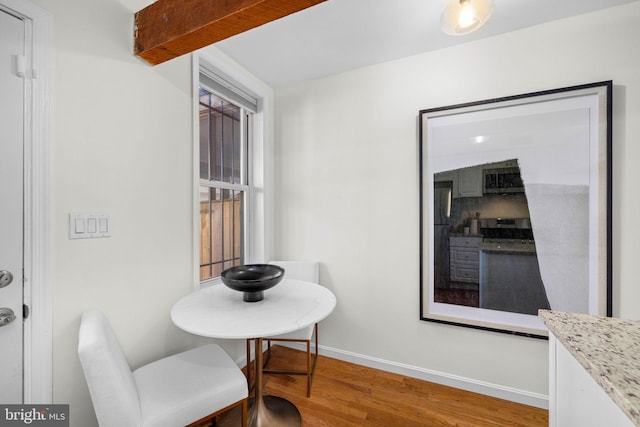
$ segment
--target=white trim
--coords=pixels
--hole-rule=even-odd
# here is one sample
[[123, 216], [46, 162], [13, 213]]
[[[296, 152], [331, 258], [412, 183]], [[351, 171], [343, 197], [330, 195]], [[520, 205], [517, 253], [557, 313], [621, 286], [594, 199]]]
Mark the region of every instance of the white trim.
[[224, 182], [220, 181], [200, 179], [199, 186], [214, 188], [219, 188], [231, 190], [242, 191], [248, 191], [250, 186], [243, 184], [237, 184]]
[[34, 403], [45, 404], [52, 402], [52, 294], [50, 279], [50, 212], [49, 207], [50, 155], [50, 139], [51, 47], [52, 19], [48, 12], [25, 0], [0, 0], [1, 7], [12, 11], [24, 18], [30, 33], [27, 37], [31, 57], [27, 59], [31, 72], [26, 74], [25, 125], [25, 266], [24, 303], [30, 307], [30, 317], [24, 321], [24, 403]]
[[26, 161], [30, 163], [31, 185], [25, 199], [30, 201], [31, 205], [30, 215], [27, 222], [31, 224], [31, 263], [30, 270], [31, 286], [30, 317], [25, 324], [30, 327], [30, 340], [25, 335], [25, 341], [30, 343], [31, 349], [30, 359], [25, 364], [26, 371], [30, 371], [31, 377], [25, 377], [25, 403], [52, 403], [53, 380], [52, 375], [52, 326], [53, 322], [51, 277], [50, 276], [50, 211], [49, 207], [50, 157], [50, 106], [51, 64], [50, 53], [51, 19], [49, 14], [41, 10], [39, 15], [30, 15], [33, 25], [33, 65], [32, 106], [31, 137], [32, 145], [31, 158]]
[[[319, 345], [319, 354], [336, 359], [380, 370], [452, 387], [463, 390], [510, 401], [517, 403], [544, 409], [548, 409], [549, 403], [548, 396], [541, 394], [472, 379], [437, 371], [391, 361], [326, 346]], [[282, 343], [281, 345], [305, 351], [306, 347], [298, 343]]]
[[197, 55], [193, 54], [191, 55], [192, 71], [191, 69], [192, 78], [192, 140], [192, 176], [193, 180], [192, 189], [192, 205], [193, 209], [192, 234], [192, 281], [194, 289], [200, 289], [200, 270], [199, 266], [200, 252], [200, 243], [197, 238], [200, 232], [200, 223], [195, 212], [199, 212], [199, 196], [200, 176], [199, 172], [200, 168], [199, 161], [199, 102], [195, 102], [199, 99], [199, 60]]
[[549, 412], [548, 423], [549, 427], [558, 427], [558, 416], [557, 399], [558, 395], [557, 386], [557, 339], [553, 333], [549, 331], [549, 401], [548, 408]]

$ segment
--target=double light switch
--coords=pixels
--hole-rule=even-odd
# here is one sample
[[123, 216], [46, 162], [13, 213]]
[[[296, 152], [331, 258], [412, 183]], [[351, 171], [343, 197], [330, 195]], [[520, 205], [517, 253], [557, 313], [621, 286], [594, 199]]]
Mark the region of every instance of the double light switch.
[[109, 215], [96, 215], [74, 214], [69, 214], [69, 239], [75, 239], [90, 238], [107, 237], [111, 237], [111, 223]]

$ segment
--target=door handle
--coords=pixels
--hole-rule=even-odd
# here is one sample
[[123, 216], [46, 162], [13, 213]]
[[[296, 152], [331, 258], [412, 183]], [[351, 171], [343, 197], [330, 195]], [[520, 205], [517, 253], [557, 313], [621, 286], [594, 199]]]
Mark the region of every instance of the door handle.
[[16, 318], [14, 311], [12, 309], [5, 307], [1, 308], [0, 309], [0, 327], [4, 326], [14, 321]]
[[0, 288], [2, 288], [8, 286], [12, 281], [13, 280], [13, 276], [11, 272], [6, 270], [0, 270]]

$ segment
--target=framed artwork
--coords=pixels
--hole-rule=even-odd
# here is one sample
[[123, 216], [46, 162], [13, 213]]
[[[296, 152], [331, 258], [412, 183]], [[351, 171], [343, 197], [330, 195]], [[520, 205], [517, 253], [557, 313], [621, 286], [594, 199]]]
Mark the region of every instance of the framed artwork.
[[539, 309], [546, 309], [611, 316], [611, 217], [612, 81], [606, 81], [507, 97], [423, 110], [419, 113], [420, 197], [420, 317], [424, 320], [542, 338], [549, 334], [537, 314]]

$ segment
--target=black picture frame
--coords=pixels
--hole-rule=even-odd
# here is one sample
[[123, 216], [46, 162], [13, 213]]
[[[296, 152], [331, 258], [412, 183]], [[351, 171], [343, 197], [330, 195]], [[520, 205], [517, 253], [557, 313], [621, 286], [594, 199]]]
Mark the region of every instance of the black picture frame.
[[[546, 339], [548, 331], [537, 315], [537, 308], [612, 316], [612, 247], [611, 240], [612, 180], [611, 176], [612, 126], [612, 80], [422, 110], [419, 111], [420, 320]], [[441, 277], [452, 277], [451, 268], [460, 269], [451, 261], [452, 249], [442, 249], [467, 232], [460, 223], [434, 225], [436, 206], [441, 217], [441, 203], [434, 203], [435, 183], [441, 180], [452, 183], [449, 208], [459, 215], [464, 206], [483, 206], [497, 218], [501, 201], [519, 206], [510, 199], [497, 199], [498, 194], [474, 191], [463, 197], [460, 182], [471, 173], [482, 176], [488, 168], [505, 164], [515, 165], [522, 176], [525, 200], [529, 215], [532, 245], [525, 250], [536, 259], [520, 256], [513, 247], [491, 245], [484, 234], [482, 213], [469, 220], [477, 233], [467, 240], [477, 247], [478, 289], [477, 303], [443, 301], [442, 296], [454, 292], [452, 280], [442, 282]], [[537, 264], [540, 278], [529, 286], [529, 276], [520, 278], [529, 267], [521, 267], [520, 260], [526, 260], [526, 266]], [[542, 289], [547, 306], [532, 297], [528, 286]], [[475, 253], [473, 248], [470, 259], [473, 264], [470, 281], [474, 281]], [[463, 285], [473, 294], [473, 284], [455, 282], [457, 287]], [[525, 301], [524, 305], [502, 302], [500, 294], [505, 301]], [[436, 286], [434, 276], [439, 276]]]

